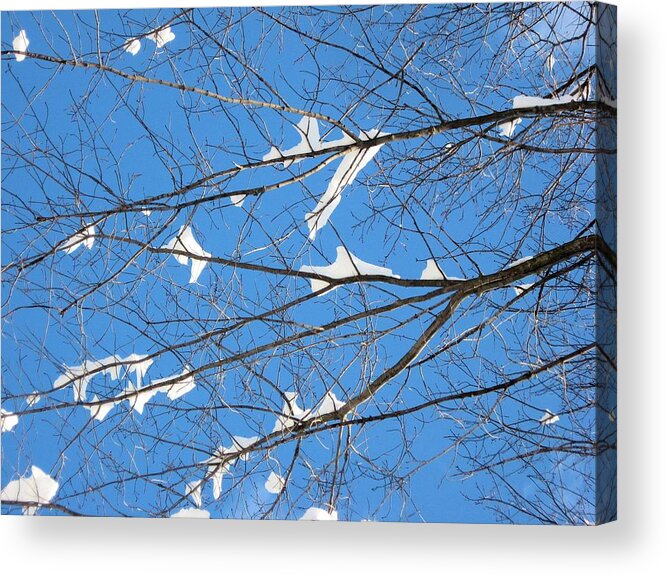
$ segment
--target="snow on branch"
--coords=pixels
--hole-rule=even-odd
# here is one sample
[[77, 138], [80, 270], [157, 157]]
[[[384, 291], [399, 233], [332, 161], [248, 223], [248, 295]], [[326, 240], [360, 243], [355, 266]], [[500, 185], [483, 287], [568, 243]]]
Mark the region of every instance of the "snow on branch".
[[170, 516], [172, 518], [187, 518], [206, 519], [210, 519], [210, 513], [206, 510], [188, 507], [189, 508], [184, 508], [175, 513]]
[[63, 250], [68, 254], [70, 254], [77, 250], [82, 245], [89, 249], [91, 249], [94, 243], [95, 235], [95, 228], [94, 224], [90, 224], [83, 230], [75, 234], [65, 241], [59, 249]]
[[[182, 379], [167, 387], [166, 393], [168, 398], [172, 400], [178, 399], [190, 391], [195, 388], [194, 375], [190, 374]], [[178, 377], [186, 376], [189, 372], [186, 368], [180, 375], [174, 375], [164, 378], [157, 379], [151, 381], [151, 386], [159, 385], [165, 382]]]
[[[306, 265], [301, 267], [299, 271], [328, 277], [332, 279], [339, 279], [364, 275], [376, 275], [398, 278], [401, 277], [393, 273], [391, 269], [364, 262], [352, 254], [343, 246], [339, 246], [336, 251], [337, 255], [335, 262], [327, 266], [316, 266]], [[316, 292], [323, 289], [330, 284], [324, 280], [312, 278], [310, 279], [312, 292]], [[330, 289], [335, 289], [339, 286], [334, 286]]]
[[265, 490], [272, 494], [278, 494], [284, 489], [285, 485], [285, 479], [281, 476], [272, 471], [264, 484]]
[[298, 520], [307, 521], [338, 521], [338, 514], [336, 510], [332, 510], [329, 512], [323, 509], [315, 507], [310, 507]]
[[18, 423], [19, 417], [12, 412], [0, 408], [0, 432], [11, 431]]
[[155, 31], [147, 35], [146, 38], [156, 43], [156, 47], [160, 48], [167, 44], [175, 39], [175, 33], [173, 33], [170, 26]]
[[427, 259], [426, 266], [422, 273], [420, 277], [421, 280], [445, 280], [464, 281], [464, 278], [448, 276], [442, 271], [437, 263], [435, 259]]
[[[263, 161], [267, 161], [284, 158], [283, 164], [285, 169], [294, 163], [300, 162], [302, 158], [292, 158], [294, 156], [336, 148], [342, 146], [349, 146], [350, 150], [344, 154], [343, 158], [329, 183], [326, 191], [322, 196], [314, 210], [306, 214], [305, 219], [309, 229], [309, 240], [314, 240], [318, 231], [325, 226], [341, 199], [341, 194], [346, 187], [352, 184], [362, 170], [374, 157], [383, 145], [359, 148], [356, 141], [350, 136], [346, 134], [336, 140], [322, 141], [317, 119], [305, 116], [301, 119], [295, 127], [301, 139], [298, 144], [286, 150], [281, 151], [274, 146], [262, 157]], [[361, 131], [358, 137], [359, 141], [368, 141], [388, 134], [375, 129], [367, 131]], [[241, 205], [242, 201], [235, 200], [234, 205]]]
[[249, 450], [242, 453], [260, 440], [257, 436], [250, 437], [232, 436], [232, 447], [220, 446], [216, 451], [214, 456], [205, 461], [208, 465], [208, 471], [213, 482], [213, 496], [216, 501], [221, 496], [221, 487], [223, 476], [228, 473], [237, 460], [247, 461], [251, 454]]
[[[326, 191], [322, 196], [313, 211], [306, 214], [305, 219], [309, 229], [309, 239], [314, 240], [318, 231], [324, 227], [341, 200], [341, 194], [346, 187], [352, 184], [363, 168], [371, 161], [381, 148], [383, 143], [375, 146], [364, 148], [353, 147], [350, 151], [346, 153], [329, 183]], [[374, 129], [367, 132], [363, 131], [359, 134], [360, 140], [370, 140], [387, 134]]]
[[560, 417], [556, 414], [547, 409], [546, 409], [543, 415], [539, 420], [540, 423], [544, 425], [551, 425], [559, 421]]
[[141, 41], [137, 38], [132, 38], [127, 41], [124, 46], [125, 51], [129, 52], [133, 56], [137, 55], [141, 48]]
[[[13, 50], [22, 52], [26, 52], [30, 43], [25, 30], [22, 29], [17, 36], [13, 39], [12, 46]], [[15, 58], [17, 62], [21, 62], [26, 58], [25, 54], [15, 54]]]
[[[589, 85], [584, 83], [583, 87], [578, 87], [572, 94], [568, 94], [561, 96], [544, 98], [544, 97], [520, 95], [513, 98], [512, 109], [518, 109], [538, 107], [547, 107], [557, 105], [570, 103], [576, 101], [587, 100], [589, 96]], [[517, 126], [523, 121], [520, 117], [510, 121], [499, 123], [497, 126], [498, 131], [504, 136], [508, 138], [512, 137]], [[588, 88], [585, 88], [586, 84]]]
[[207, 263], [205, 259], [197, 259], [200, 258], [210, 258], [211, 254], [203, 249], [194, 237], [191, 227], [183, 225], [179, 230], [178, 234], [162, 247], [164, 249], [175, 250], [188, 253], [199, 258], [190, 258], [185, 255], [179, 254], [172, 254], [178, 263], [186, 266], [191, 264], [191, 273], [189, 283], [196, 283]]
[[24, 507], [24, 514], [29, 515], [34, 515], [39, 505], [51, 503], [59, 488], [59, 483], [44, 472], [38, 467], [33, 465], [31, 469], [31, 475], [10, 481], [0, 494], [0, 498], [4, 501], [13, 501], [27, 504]]

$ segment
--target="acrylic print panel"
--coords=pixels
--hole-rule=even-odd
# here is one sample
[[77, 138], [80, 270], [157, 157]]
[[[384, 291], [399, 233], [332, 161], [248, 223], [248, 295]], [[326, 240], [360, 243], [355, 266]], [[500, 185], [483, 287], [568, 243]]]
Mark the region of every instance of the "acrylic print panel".
[[13, 514], [373, 521], [598, 524], [615, 518], [615, 8], [591, 3], [501, 4], [235, 8], [3, 13], [2, 22], [2, 513]]

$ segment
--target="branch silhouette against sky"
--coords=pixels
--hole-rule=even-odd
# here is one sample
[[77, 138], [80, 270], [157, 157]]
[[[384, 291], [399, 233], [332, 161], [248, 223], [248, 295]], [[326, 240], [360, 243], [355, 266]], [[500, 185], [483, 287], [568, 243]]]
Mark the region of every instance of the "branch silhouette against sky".
[[614, 518], [615, 412], [615, 12], [601, 4], [536, 3], [227, 8], [4, 13], [2, 24], [2, 513], [261, 519], [506, 522], [594, 525]]

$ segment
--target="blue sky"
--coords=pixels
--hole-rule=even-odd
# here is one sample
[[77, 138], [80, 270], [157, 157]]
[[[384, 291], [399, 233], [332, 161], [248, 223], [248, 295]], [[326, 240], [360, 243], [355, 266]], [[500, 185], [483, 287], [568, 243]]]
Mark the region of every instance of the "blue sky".
[[[162, 246], [187, 222], [201, 245], [215, 256], [279, 268], [330, 264], [340, 244], [362, 260], [389, 268], [402, 277], [418, 279], [427, 259], [435, 257], [448, 275], [467, 277], [495, 272], [514, 260], [548, 249], [578, 236], [594, 216], [593, 166], [589, 157], [507, 155], [501, 136], [460, 144], [436, 183], [421, 184], [413, 175], [428, 167], [428, 153], [470, 136], [463, 129], [429, 138], [387, 144], [344, 194], [328, 225], [310, 242], [304, 220], [326, 188], [340, 160], [301, 182], [247, 200], [238, 209], [227, 198], [176, 211], [129, 212], [104, 220], [102, 232]], [[273, 144], [284, 150], [298, 143], [295, 114], [229, 105], [176, 90], [68, 68], [57, 74], [53, 64], [3, 56], [3, 264], [48, 250], [89, 223], [77, 213], [107, 209], [177, 189], [209, 173], [260, 159]], [[194, 390], [173, 402], [159, 394], [140, 415], [118, 405], [103, 422], [92, 421], [81, 406], [24, 415], [13, 432], [3, 433], [2, 486], [35, 464], [59, 478], [58, 502], [83, 514], [161, 516], [183, 507], [183, 483], [203, 475], [202, 462], [233, 435], [250, 436], [270, 433], [276, 414], [227, 405], [248, 405], [280, 412], [282, 399], [277, 391], [299, 391], [301, 406], [315, 407], [329, 387], [345, 400], [367, 379], [395, 361], [422, 332], [429, 314], [393, 329], [417, 310], [412, 306], [336, 329], [334, 340], [308, 338], [250, 362], [236, 362], [202, 373]], [[198, 284], [188, 284], [189, 270], [166, 254], [140, 253], [128, 267], [123, 265], [135, 246], [99, 238], [92, 249], [54, 253], [15, 282], [3, 280], [3, 409], [24, 410], [24, 395], [36, 390], [45, 396], [38, 408], [71, 400], [71, 389], [48, 392], [63, 368], [110, 355], [148, 354], [309, 293], [309, 282], [302, 278], [273, 276], [213, 263], [205, 267]], [[208, 89], [229, 97], [275, 98], [268, 89], [248, 80], [234, 55], [244, 54], [291, 106], [342, 119], [354, 132], [376, 128], [391, 134], [436, 123], [421, 95], [336, 48], [320, 48], [247, 9], [221, 13], [233, 25], [221, 26], [214, 10], [195, 13], [196, 28], [178, 19], [179, 10], [100, 11], [100, 51], [111, 68]], [[348, 429], [358, 453], [349, 449], [348, 483], [339, 490], [336, 506], [341, 519], [360, 520], [493, 522], [499, 519], [491, 508], [469, 500], [496, 488], [488, 477], [460, 480], [477, 445], [452, 446], [451, 439], [463, 424], [455, 407]], [[415, 54], [409, 74], [426, 85], [433, 100], [450, 119], [509, 109], [514, 95], [547, 95], [553, 85], [590, 64], [593, 55], [578, 44], [557, 48], [555, 70], [546, 78], [547, 42], [515, 41], [526, 52], [497, 75], [494, 49], [505, 44], [501, 29], [443, 61], [430, 62], [427, 50]], [[547, 353], [529, 317], [538, 294], [527, 294], [483, 337], [461, 343], [450, 360], [410, 370], [380, 392], [367, 412], [419, 403], [430, 389], [465, 389], [522, 373], [527, 358]], [[148, 381], [213, 362], [292, 333], [304, 325], [319, 325], [391, 299], [428, 291], [380, 284], [343, 287], [303, 303], [284, 315], [289, 323], [258, 322], [219, 339], [162, 354], [148, 370]], [[83, 60], [97, 59], [94, 13], [12, 13], [2, 15], [2, 47], [6, 50], [20, 29], [27, 30], [31, 51], [68, 56], [71, 42]], [[205, 507], [213, 517], [252, 518], [265, 511], [274, 497], [262, 488], [269, 470], [287, 470], [297, 444], [293, 441], [235, 464], [221, 499], [213, 502], [209, 482], [204, 488]], [[308, 507], [325, 505], [330, 485], [312, 479], [320, 469], [325, 478], [340, 435], [335, 429], [305, 439], [285, 497], [271, 516], [297, 519]], [[494, 459], [504, 450], [500, 421], [512, 420], [541, 434], [538, 419], [545, 409], [563, 410], [566, 402], [558, 390], [545, 383], [525, 396], [505, 400], [497, 420], [491, 407], [496, 397], [479, 400], [479, 412], [492, 414], [470, 432]], [[372, 28], [348, 16], [337, 29], [338, 8], [323, 17], [330, 25], [310, 28], [310, 16], [294, 16], [296, 25], [335, 42], [372, 57], [371, 44], [391, 42], [392, 25], [412, 9], [378, 7]], [[593, 337], [594, 311], [575, 286], [561, 285], [543, 297], [573, 301], [554, 323], [578, 326], [553, 346], [562, 350]], [[510, 286], [464, 304], [454, 323], [446, 326], [428, 351], [477, 324], [515, 295]], [[315, 166], [312, 158], [285, 170], [281, 166], [242, 171], [228, 182], [197, 188], [187, 199], [264, 185]], [[535, 128], [526, 118], [515, 132], [532, 129], [539, 144], [564, 146], [585, 141], [590, 131], [575, 124], [547, 132], [548, 119]], [[384, 56], [388, 69], [403, 61], [430, 25], [426, 17], [402, 33]], [[161, 49], [147, 39], [136, 57], [123, 50], [124, 42], [173, 20], [174, 40]], [[107, 398], [119, 392], [121, 383], [97, 376], [88, 391]], [[534, 478], [509, 465], [506, 472], [526, 494], [534, 487]], [[63, 214], [63, 219], [20, 230], [37, 215]], [[577, 430], [592, 428], [593, 412], [562, 425]], [[561, 17], [544, 34], [566, 34], [571, 23]], [[108, 277], [115, 278], [70, 309], [69, 304]], [[444, 73], [464, 62], [455, 86]], [[384, 330], [387, 334], [363, 348], [364, 336]], [[591, 278], [572, 271], [571, 281], [586, 282]], [[464, 184], [464, 172], [471, 167], [478, 171]], [[201, 32], [209, 26], [218, 31], [212, 39]], [[524, 222], [534, 216], [539, 224], [527, 229]], [[400, 484], [388, 486], [389, 469]], [[557, 457], [538, 464], [557, 467]], [[482, 79], [492, 76], [497, 83], [490, 87]], [[341, 136], [335, 127], [325, 139]], [[21, 513], [5, 506], [2, 513]]]

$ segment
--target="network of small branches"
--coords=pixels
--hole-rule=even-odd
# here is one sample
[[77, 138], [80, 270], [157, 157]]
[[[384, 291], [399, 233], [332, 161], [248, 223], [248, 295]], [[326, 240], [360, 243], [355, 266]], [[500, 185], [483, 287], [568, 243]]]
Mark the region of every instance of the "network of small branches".
[[613, 515], [600, 507], [598, 458], [615, 451], [614, 406], [601, 391], [613, 382], [613, 353], [599, 345], [599, 317], [612, 317], [615, 254], [598, 214], [600, 202], [609, 204], [614, 167], [614, 74], [601, 68], [600, 7], [583, 3], [303, 7], [9, 14], [3, 20], [2, 71], [3, 487], [36, 464], [59, 483], [55, 495], [33, 501], [3, 490], [3, 512], [33, 511], [90, 515], [169, 516], [196, 506], [218, 518], [298, 518], [306, 512], [353, 520], [456, 520], [594, 524]]

